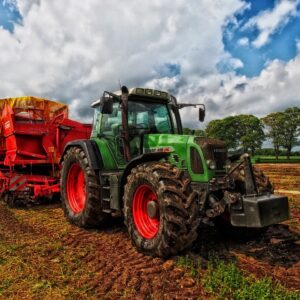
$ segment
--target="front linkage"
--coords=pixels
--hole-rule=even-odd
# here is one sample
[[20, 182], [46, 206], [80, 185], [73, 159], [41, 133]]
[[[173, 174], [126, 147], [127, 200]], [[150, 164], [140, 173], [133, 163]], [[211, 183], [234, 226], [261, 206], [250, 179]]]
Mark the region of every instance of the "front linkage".
[[[261, 184], [257, 179], [254, 173], [250, 158], [248, 154], [241, 155], [241, 162], [231, 169], [225, 177], [219, 179], [215, 178], [210, 181], [206, 192], [202, 194], [201, 208], [205, 208], [205, 215], [210, 218], [216, 218], [227, 213], [227, 220], [229, 218], [231, 225], [238, 227], [261, 228], [287, 220], [289, 217], [289, 211], [288, 198], [285, 196], [274, 195], [271, 188], [264, 189]], [[239, 174], [239, 169], [242, 167], [244, 186], [236, 186], [236, 179]], [[210, 191], [219, 191], [223, 189], [223, 196], [220, 201], [215, 193]]]
[[288, 198], [284, 196], [275, 195], [269, 192], [259, 193], [255, 179], [253, 170], [249, 155], [244, 155], [243, 157], [245, 176], [245, 184], [246, 194], [242, 196], [242, 199], [230, 207], [231, 224], [235, 226], [240, 226], [261, 228], [287, 220], [289, 217], [289, 209]]

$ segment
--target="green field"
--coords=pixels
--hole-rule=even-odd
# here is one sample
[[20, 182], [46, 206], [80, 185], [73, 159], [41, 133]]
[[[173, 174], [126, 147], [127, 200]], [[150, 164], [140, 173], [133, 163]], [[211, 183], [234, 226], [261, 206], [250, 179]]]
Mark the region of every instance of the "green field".
[[279, 156], [277, 160], [275, 156], [267, 156], [255, 155], [257, 156], [253, 156], [251, 160], [252, 160], [253, 163], [300, 163], [300, 156], [291, 156], [288, 160], [286, 156]]

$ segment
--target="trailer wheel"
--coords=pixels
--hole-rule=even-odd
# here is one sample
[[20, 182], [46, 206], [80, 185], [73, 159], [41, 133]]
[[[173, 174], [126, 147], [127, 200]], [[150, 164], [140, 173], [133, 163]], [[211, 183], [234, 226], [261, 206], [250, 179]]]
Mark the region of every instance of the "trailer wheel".
[[4, 202], [9, 206], [7, 207], [13, 208], [17, 207], [16, 203], [16, 199], [15, 199], [14, 195], [8, 192], [6, 194], [5, 192], [4, 198]]
[[167, 257], [178, 253], [190, 247], [197, 236], [197, 230], [199, 223], [198, 210], [198, 203], [196, 197], [196, 193], [192, 191], [189, 178], [185, 176], [184, 172], [169, 164], [165, 163], [149, 163], [140, 165], [133, 169], [128, 177], [124, 192], [124, 210], [125, 222], [133, 244], [139, 251], [151, 256]]
[[108, 216], [102, 212], [101, 202], [100, 185], [99, 180], [94, 171], [89, 164], [89, 163], [84, 151], [79, 147], [72, 147], [66, 153], [62, 164], [61, 179], [61, 195], [62, 205], [66, 218], [74, 225], [85, 228], [96, 227], [102, 224]]

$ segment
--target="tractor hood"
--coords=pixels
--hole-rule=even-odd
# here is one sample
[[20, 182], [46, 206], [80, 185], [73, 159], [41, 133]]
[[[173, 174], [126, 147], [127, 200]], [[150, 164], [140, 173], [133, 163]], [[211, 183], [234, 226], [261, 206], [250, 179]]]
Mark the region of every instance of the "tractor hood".
[[186, 135], [164, 134], [150, 134], [144, 136], [143, 147], [143, 153], [156, 152], [166, 152], [170, 153], [171, 158], [175, 156], [175, 160], [185, 160], [186, 162], [187, 156], [187, 147], [190, 136]]
[[[143, 153], [156, 152], [164, 152], [169, 153], [168, 161], [181, 169], [186, 169], [191, 177], [192, 181], [208, 181], [217, 176], [224, 176], [225, 169], [224, 166], [226, 162], [226, 148], [224, 143], [218, 140], [208, 139], [187, 135], [165, 134], [150, 134], [144, 136], [143, 143]], [[208, 163], [212, 162], [215, 162], [215, 169], [211, 169]]]

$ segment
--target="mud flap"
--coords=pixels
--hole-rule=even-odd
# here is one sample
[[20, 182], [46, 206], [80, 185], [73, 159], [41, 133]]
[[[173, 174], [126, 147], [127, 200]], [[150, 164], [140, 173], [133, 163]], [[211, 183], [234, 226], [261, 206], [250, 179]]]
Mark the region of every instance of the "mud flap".
[[230, 209], [231, 223], [233, 226], [246, 227], [259, 228], [264, 227], [282, 222], [289, 219], [289, 209], [288, 198], [284, 196], [270, 194], [270, 195], [243, 196], [240, 205], [232, 205]]

